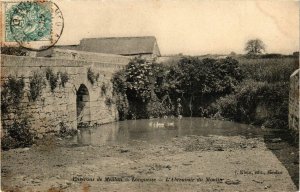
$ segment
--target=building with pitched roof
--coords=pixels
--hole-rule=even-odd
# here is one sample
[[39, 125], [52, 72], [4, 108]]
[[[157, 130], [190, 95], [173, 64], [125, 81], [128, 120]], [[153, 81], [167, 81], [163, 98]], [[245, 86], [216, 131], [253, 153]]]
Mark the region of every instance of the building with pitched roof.
[[[96, 38], [85, 38], [81, 40], [79, 45], [67, 45], [55, 46], [55, 49], [75, 50], [79, 51], [88, 52], [108, 54], [125, 56], [132, 57], [141, 56], [144, 58], [151, 59], [156, 58], [161, 56], [159, 48], [155, 36], [142, 36], [140, 37], [118, 37]], [[37, 53], [37, 57], [49, 57], [53, 56], [53, 47], [52, 49], [44, 51]]]
[[127, 56], [135, 56], [142, 55], [140, 56], [159, 57], [160, 55], [160, 51], [155, 37], [153, 36], [145, 36], [141, 37], [123, 37], [101, 38], [85, 38], [81, 40], [79, 46], [77, 47], [80, 51], [95, 52], [100, 53], [113, 54]]

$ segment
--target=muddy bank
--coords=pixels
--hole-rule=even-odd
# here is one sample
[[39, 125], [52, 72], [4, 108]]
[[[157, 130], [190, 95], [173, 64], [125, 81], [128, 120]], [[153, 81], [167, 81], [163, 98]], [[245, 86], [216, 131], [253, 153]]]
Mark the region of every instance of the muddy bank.
[[294, 183], [297, 187], [298, 191], [299, 189], [299, 143], [296, 141], [294, 136], [290, 134], [289, 130], [273, 130], [268, 134], [264, 135], [264, 141], [266, 145], [267, 148], [272, 151], [274, 155], [276, 155], [277, 159], [283, 164], [288, 171]]
[[169, 140], [160, 144], [152, 144], [137, 140], [132, 141], [135, 145], [115, 145], [79, 146], [54, 138], [50, 138], [46, 141], [30, 148], [10, 150], [2, 152], [2, 191], [142, 191], [240, 191], [297, 191], [286, 169], [275, 156], [266, 146], [262, 138], [248, 138], [237, 136], [209, 136], [205, 137], [190, 135]]

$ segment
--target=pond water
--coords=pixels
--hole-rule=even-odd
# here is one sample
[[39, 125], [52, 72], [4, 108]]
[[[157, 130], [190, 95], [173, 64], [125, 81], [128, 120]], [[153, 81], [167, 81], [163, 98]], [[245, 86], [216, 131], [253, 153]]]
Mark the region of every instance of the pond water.
[[187, 135], [197, 135], [206, 136], [210, 135], [231, 136], [235, 136], [240, 135], [248, 137], [263, 137], [268, 131], [267, 129], [263, 129], [250, 125], [242, 124], [228, 121], [224, 121], [201, 118], [192, 118], [186, 117], [181, 119], [168, 117], [170, 118], [134, 120], [129, 120], [111, 123], [92, 128], [82, 128], [78, 134], [71, 139], [73, 143], [80, 145], [92, 145], [115, 144], [130, 144], [137, 140], [157, 144], [159, 143], [175, 137], [179, 137]]

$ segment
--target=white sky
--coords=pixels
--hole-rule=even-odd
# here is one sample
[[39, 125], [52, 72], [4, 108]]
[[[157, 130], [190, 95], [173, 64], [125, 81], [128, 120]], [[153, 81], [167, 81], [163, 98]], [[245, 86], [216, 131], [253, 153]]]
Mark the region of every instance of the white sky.
[[246, 41], [252, 38], [259, 38], [263, 40], [267, 46], [267, 52], [291, 53], [295, 51], [299, 50], [299, 1], [264, 1], [213, 0], [103, 0], [96, 1], [88, 0], [56, 0], [55, 2], [60, 8], [64, 16], [64, 30], [61, 38], [57, 44], [78, 44], [80, 39], [91, 37], [139, 36], [156, 36], [160, 50], [163, 55], [180, 53], [192, 55], [214, 53], [218, 54], [234, 52], [239, 53], [243, 53], [244, 48]]

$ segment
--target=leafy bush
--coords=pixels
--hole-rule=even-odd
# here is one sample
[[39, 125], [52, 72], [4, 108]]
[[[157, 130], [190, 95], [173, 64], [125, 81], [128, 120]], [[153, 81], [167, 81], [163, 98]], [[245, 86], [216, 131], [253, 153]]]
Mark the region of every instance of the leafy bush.
[[98, 82], [98, 79], [100, 75], [99, 73], [95, 73], [94, 70], [93, 72], [91, 68], [88, 68], [87, 77], [91, 84], [94, 84], [97, 80]]
[[36, 101], [37, 98], [41, 95], [43, 87], [46, 85], [44, 78], [42, 73], [36, 72], [34, 72], [32, 77], [30, 77], [29, 85], [30, 93], [30, 98], [32, 101]]
[[103, 83], [101, 87], [101, 96], [108, 94], [107, 93], [107, 87], [105, 83]]
[[200, 114], [199, 108], [217, 98], [221, 96], [229, 93], [235, 90], [235, 88], [242, 80], [244, 76], [239, 66], [237, 61], [231, 58], [221, 59], [220, 60], [207, 58], [203, 59], [199, 59], [198, 57], [183, 57], [177, 65], [171, 67], [169, 72], [167, 81], [170, 86], [170, 91], [172, 92], [173, 100], [177, 99], [178, 97], [182, 98], [184, 105], [183, 107], [185, 115], [195, 116], [199, 116]]
[[62, 87], [65, 87], [65, 84], [68, 82], [69, 78], [68, 73], [66, 72], [60, 72], [61, 83]]
[[105, 102], [106, 106], [108, 106], [110, 108], [114, 103], [113, 99], [109, 97], [106, 97]]
[[128, 118], [129, 110], [129, 105], [126, 95], [123, 95], [119, 93], [118, 93], [114, 95], [114, 97], [116, 101], [116, 106], [119, 114], [119, 118], [120, 120], [124, 120]]
[[52, 68], [48, 68], [50, 67], [46, 68], [46, 78], [49, 82], [50, 86], [52, 92], [54, 92], [55, 88], [57, 87], [57, 83], [59, 78], [59, 75], [54, 73]]
[[[252, 80], [248, 80], [239, 85], [235, 92], [226, 96], [220, 98], [208, 108], [209, 113], [209, 117], [224, 118], [228, 120], [233, 120], [239, 122], [251, 123], [263, 125], [268, 127], [277, 128], [283, 128], [287, 127], [288, 117], [288, 83], [277, 83], [271, 84], [264, 82], [257, 82]], [[266, 106], [268, 113], [268, 117], [262, 119], [256, 115], [256, 110], [258, 105], [262, 105]]]
[[14, 121], [14, 123], [7, 129], [8, 133], [9, 134], [5, 136], [5, 139], [1, 139], [1, 143], [2, 149], [6, 150], [11, 148], [28, 147], [32, 145], [34, 140], [34, 134], [31, 133], [28, 125], [28, 121], [25, 119], [21, 121]]
[[258, 103], [258, 90], [265, 86], [265, 83], [260, 83], [253, 81], [245, 81], [239, 86], [237, 88], [234, 93], [225, 96], [220, 98], [214, 103], [209, 107], [209, 114], [215, 116], [214, 112], [218, 112], [219, 115], [224, 118], [240, 122], [246, 122], [248, 123], [253, 118], [257, 103]]
[[129, 106], [129, 105], [126, 93], [126, 83], [125, 70], [121, 70], [115, 73], [114, 73], [112, 78], [111, 81], [113, 84], [113, 97], [115, 98], [116, 102], [116, 106], [119, 114], [119, 118], [120, 120], [124, 120], [128, 118]]
[[184, 107], [184, 111], [189, 110], [192, 116], [194, 111], [198, 113], [197, 108], [205, 103], [202, 97], [210, 95], [217, 96], [232, 92], [237, 84], [243, 79], [243, 75], [236, 60], [230, 58], [218, 60], [212, 59], [200, 59], [196, 57], [184, 57], [179, 60], [178, 64], [165, 66], [139, 58], [135, 58], [127, 65], [125, 69], [115, 74], [113, 80], [113, 84], [114, 92], [125, 95], [129, 105], [128, 115], [138, 118], [146, 118], [150, 116], [156, 117], [168, 114], [174, 114], [178, 104], [176, 102], [179, 98], [183, 98]]
[[[152, 101], [156, 97], [161, 103], [161, 99], [166, 93], [163, 87], [163, 81], [166, 72], [163, 66], [153, 62], [147, 61], [139, 57], [140, 58], [135, 58], [127, 65], [125, 69], [114, 74], [112, 81], [113, 83], [113, 88], [114, 96], [117, 97], [116, 102], [120, 117], [124, 118], [126, 115], [128, 119], [129, 118], [145, 118], [149, 117], [150, 112], [148, 110], [151, 108], [147, 107], [148, 103]], [[128, 105], [129, 109], [124, 111], [124, 107]]]
[[174, 112], [174, 108], [173, 110], [171, 106], [166, 106], [161, 102], [158, 100], [152, 100], [147, 104], [146, 108], [149, 117], [163, 117], [161, 116], [166, 115], [173, 114]]
[[1, 109], [2, 113], [4, 113], [8, 111], [8, 107], [11, 106], [15, 106], [15, 107], [19, 105], [24, 95], [24, 89], [25, 85], [24, 78], [23, 76], [19, 78], [9, 75], [8, 80], [5, 82], [4, 83], [1, 92]]
[[153, 70], [155, 67], [153, 64], [141, 58], [136, 58], [130, 62], [127, 66], [125, 70], [125, 75], [127, 84], [126, 85], [126, 89], [128, 97], [129, 95], [130, 100], [136, 99], [140, 101], [141, 102], [147, 102], [151, 97], [151, 85], [154, 85], [155, 81]]
[[60, 137], [65, 137], [72, 136], [76, 134], [77, 134], [78, 131], [74, 129], [69, 129], [67, 125], [63, 122], [60, 122], [59, 125], [60, 125], [60, 129], [58, 134], [56, 135]]

